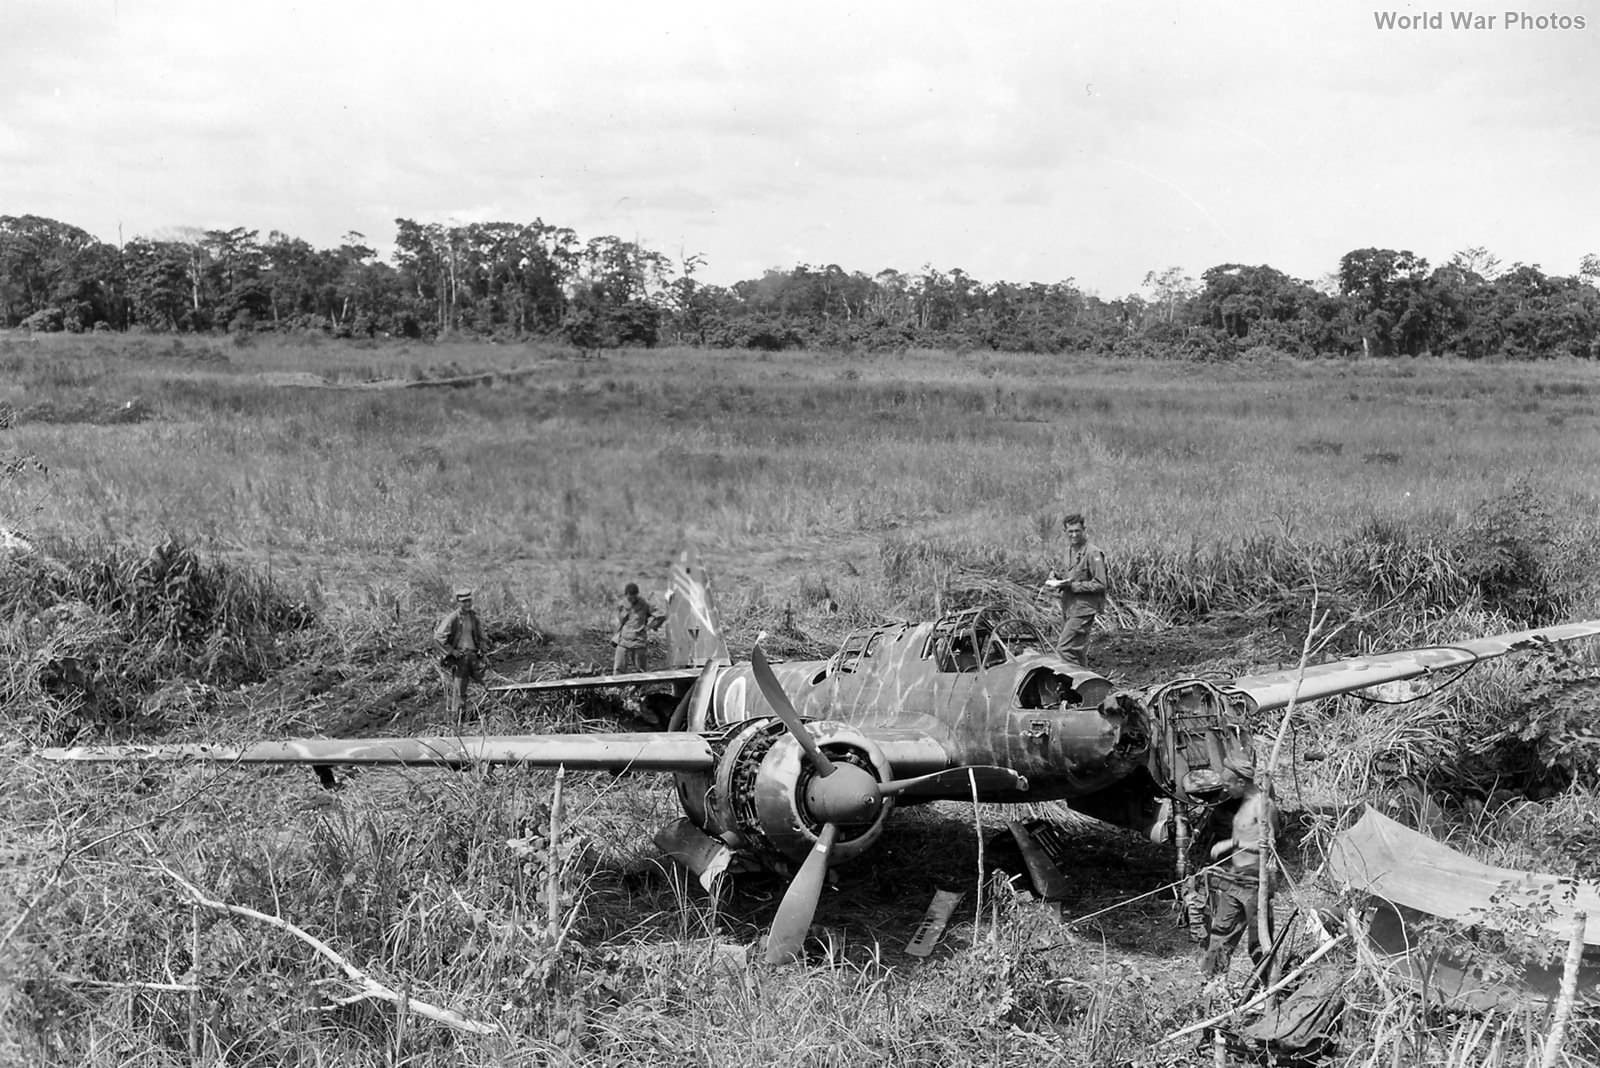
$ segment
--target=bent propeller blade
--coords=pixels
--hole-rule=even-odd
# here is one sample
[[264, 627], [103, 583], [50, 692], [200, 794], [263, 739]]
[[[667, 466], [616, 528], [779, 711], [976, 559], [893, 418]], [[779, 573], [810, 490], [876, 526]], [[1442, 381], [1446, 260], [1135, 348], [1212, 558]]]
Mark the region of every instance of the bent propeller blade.
[[780, 904], [769, 936], [765, 961], [770, 964], [788, 963], [800, 959], [807, 933], [811, 925], [825, 879], [830, 855], [838, 830], [837, 824], [827, 823], [823, 827], [817, 841], [787, 890]]

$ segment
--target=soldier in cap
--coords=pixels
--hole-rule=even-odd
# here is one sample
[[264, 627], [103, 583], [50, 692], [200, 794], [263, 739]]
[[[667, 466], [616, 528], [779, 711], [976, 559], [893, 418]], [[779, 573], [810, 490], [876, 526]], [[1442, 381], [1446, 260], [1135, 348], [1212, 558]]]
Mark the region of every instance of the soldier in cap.
[[[1255, 767], [1247, 756], [1229, 756], [1223, 760], [1222, 787], [1228, 799], [1216, 812], [1229, 820], [1227, 837], [1211, 846], [1210, 856], [1222, 865], [1207, 872], [1209, 921], [1207, 947], [1201, 964], [1204, 976], [1224, 975], [1241, 936], [1246, 936], [1251, 961], [1258, 965], [1264, 953], [1259, 936], [1258, 911], [1262, 850], [1277, 837], [1277, 817], [1274, 803], [1255, 782]], [[1269, 871], [1268, 892], [1273, 889]]]
[[636, 583], [630, 582], [625, 585], [623, 599], [618, 603], [616, 624], [612, 640], [614, 646], [613, 675], [628, 672], [642, 672], [647, 670], [648, 632], [659, 629], [666, 619], [666, 615], [656, 611], [640, 594]]
[[1087, 666], [1087, 650], [1090, 630], [1105, 605], [1108, 582], [1105, 553], [1087, 540], [1083, 513], [1073, 512], [1063, 515], [1062, 525], [1069, 540], [1063, 575], [1052, 569], [1046, 587], [1058, 591], [1063, 619], [1063, 628], [1058, 643], [1058, 649], [1063, 658], [1080, 667]]
[[434, 643], [441, 654], [440, 672], [446, 695], [446, 712], [454, 724], [460, 725], [470, 681], [482, 681], [485, 643], [481, 622], [473, 607], [473, 589], [463, 586], [454, 590], [455, 607], [440, 620], [433, 634]]

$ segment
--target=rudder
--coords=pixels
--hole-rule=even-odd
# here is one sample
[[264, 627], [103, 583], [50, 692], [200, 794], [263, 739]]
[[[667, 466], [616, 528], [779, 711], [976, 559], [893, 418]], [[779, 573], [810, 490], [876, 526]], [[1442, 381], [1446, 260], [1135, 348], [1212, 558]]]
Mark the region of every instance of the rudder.
[[685, 549], [671, 569], [667, 603], [667, 632], [670, 667], [699, 667], [711, 661], [732, 662], [722, 633], [708, 577], [692, 549]]

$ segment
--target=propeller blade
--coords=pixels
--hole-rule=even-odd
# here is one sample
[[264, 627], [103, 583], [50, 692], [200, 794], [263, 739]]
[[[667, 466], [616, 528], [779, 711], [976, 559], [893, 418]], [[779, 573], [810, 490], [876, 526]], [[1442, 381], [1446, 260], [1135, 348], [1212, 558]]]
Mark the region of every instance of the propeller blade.
[[1012, 769], [996, 766], [968, 766], [953, 768], [908, 779], [879, 783], [879, 793], [889, 797], [908, 790], [932, 786], [932, 792], [971, 791], [974, 778], [979, 792], [994, 790], [1007, 790], [1026, 791], [1028, 787], [1027, 778]]
[[818, 839], [789, 886], [779, 906], [769, 935], [765, 959], [768, 964], [788, 963], [801, 958], [805, 939], [811, 925], [824, 883], [831, 851], [838, 832], [837, 824], [827, 823], [823, 827]]
[[751, 663], [756, 682], [767, 702], [805, 751], [818, 775], [825, 777], [830, 775], [835, 771], [833, 762], [826, 756], [806, 729], [788, 696], [771, 668], [758, 644], [752, 649]]

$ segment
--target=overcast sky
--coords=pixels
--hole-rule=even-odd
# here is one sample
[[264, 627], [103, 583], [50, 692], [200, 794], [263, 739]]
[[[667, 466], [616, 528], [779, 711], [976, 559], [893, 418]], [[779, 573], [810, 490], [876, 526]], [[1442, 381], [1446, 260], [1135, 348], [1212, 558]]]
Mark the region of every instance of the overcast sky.
[[1136, 290], [1149, 269], [1263, 262], [1313, 281], [1335, 268], [1344, 251], [1370, 246], [1410, 249], [1438, 263], [1468, 245], [1571, 275], [1585, 252], [1600, 251], [1600, 9], [1572, 0], [1527, 13], [1585, 17], [1585, 29], [1504, 29], [1504, 7], [1489, 31], [1442, 29], [1378, 30], [1372, 5], [1202, 1], [997, 3], [945, 0], [775, 3], [450, 0], [296, 4], [174, 0], [0, 0], [0, 214], [45, 214], [112, 241], [187, 227], [280, 230], [326, 248], [354, 229], [387, 250], [397, 216], [425, 222], [532, 221], [569, 226], [583, 238], [612, 233], [671, 255], [703, 253], [706, 279], [725, 283], [802, 263], [863, 271], [961, 268], [982, 281], [1076, 281], [1108, 298]]

